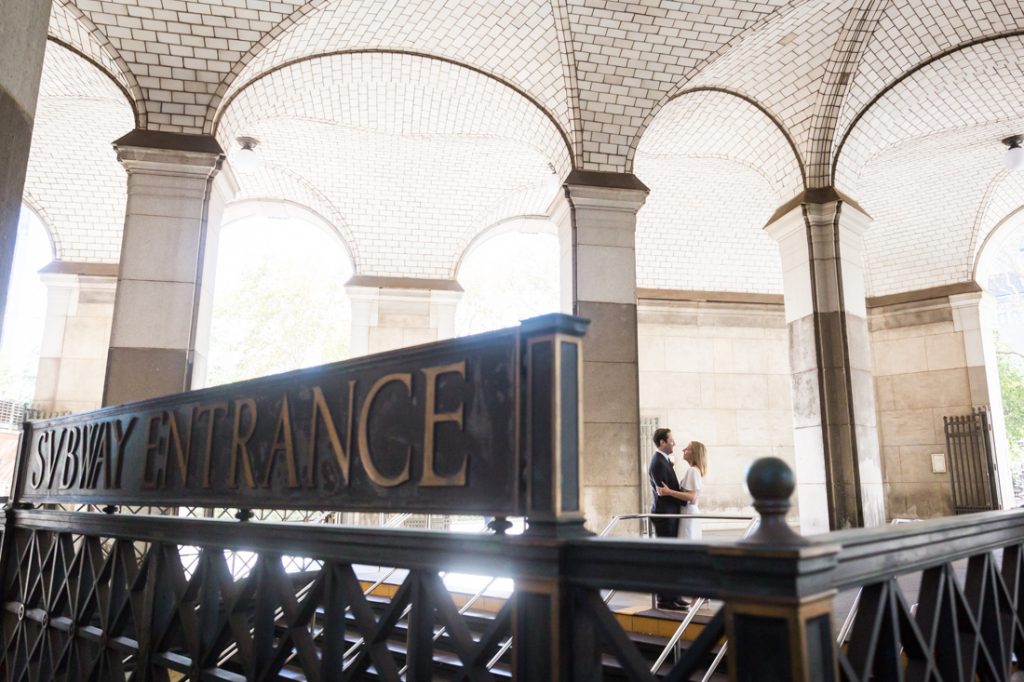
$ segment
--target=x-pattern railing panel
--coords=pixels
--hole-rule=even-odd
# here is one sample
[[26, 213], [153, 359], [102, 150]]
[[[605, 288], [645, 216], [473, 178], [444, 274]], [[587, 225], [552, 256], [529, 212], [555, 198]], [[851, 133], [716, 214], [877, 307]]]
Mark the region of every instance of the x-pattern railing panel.
[[1000, 562], [995, 552], [985, 552], [969, 557], [962, 585], [951, 562], [922, 570], [916, 608], [911, 606], [898, 581], [892, 578], [865, 586], [862, 590], [856, 619], [846, 649], [837, 651], [842, 679], [852, 682], [875, 680], [941, 681], [945, 682], [1004, 681], [1009, 678], [1013, 657], [1024, 661], [1024, 627], [1020, 615], [1024, 581], [1024, 545], [1004, 548]]
[[[252, 568], [239, 576], [231, 562], [234, 551], [221, 547], [181, 545], [173, 542], [150, 542], [140, 558], [134, 540], [15, 527], [3, 573], [2, 678], [8, 680], [47, 680], [170, 679], [169, 670], [191, 679], [214, 675], [219, 679], [274, 679], [285, 669], [311, 680], [360, 680], [371, 668], [380, 679], [400, 681], [403, 662], [409, 666], [408, 679], [426, 679], [432, 675], [435, 641], [443, 627], [447, 648], [457, 656], [467, 680], [493, 679], [486, 664], [511, 633], [511, 599], [476, 639], [436, 570], [408, 570], [392, 599], [381, 608], [379, 597], [367, 597], [351, 563], [311, 559], [309, 572], [289, 571], [285, 555], [269, 552], [255, 553]], [[404, 631], [405, 647], [394, 650]]]
[[[715, 650], [722, 642], [725, 632], [725, 611], [720, 607], [703, 626], [700, 634], [689, 643], [685, 651], [666, 673], [650, 670], [650, 664], [639, 650], [636, 644], [627, 634], [597, 590], [590, 588], [576, 588], [574, 604], [576, 610], [574, 627], [581, 631], [593, 629], [594, 638], [599, 644], [595, 656], [591, 657], [591, 662], [597, 664], [600, 654], [607, 653], [613, 656], [621, 666], [628, 679], [639, 681], [669, 680], [674, 681], [688, 680], [696, 673], [706, 673], [710, 662], [715, 659]], [[599, 668], [595, 667], [594, 673], [598, 674]]]

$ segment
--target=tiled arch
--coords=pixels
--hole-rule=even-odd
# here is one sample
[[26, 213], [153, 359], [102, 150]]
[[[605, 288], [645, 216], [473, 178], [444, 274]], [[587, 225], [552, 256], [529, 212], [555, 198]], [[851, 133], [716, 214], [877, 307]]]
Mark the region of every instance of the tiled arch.
[[779, 122], [748, 98], [715, 88], [691, 91], [667, 104], [648, 128], [638, 147], [635, 172], [652, 190], [637, 219], [637, 266], [639, 287], [770, 293], [781, 293], [781, 274], [776, 243], [762, 229], [774, 210], [804, 189], [803, 166], [791, 138]]
[[[935, 77], [935, 72], [940, 70], [949, 78], [957, 78], [953, 66], [965, 69], [971, 65], [1015, 61], [1006, 58], [1007, 48], [1012, 55], [1020, 55], [1024, 49], [1024, 28], [1003, 35], [980, 38], [951, 48], [931, 57], [911, 68], [881, 89], [859, 110], [849, 115], [847, 124], [837, 132], [837, 142], [834, 153], [833, 182], [840, 186], [849, 187], [853, 171], [849, 167], [865, 163], [872, 153], [893, 140], [896, 134], [924, 135], [936, 127], [927, 127], [936, 121], [922, 121], [923, 125], [900, 131], [880, 125], [870, 120], [881, 109], [885, 109], [884, 116], [891, 118], [900, 102], [900, 90]], [[1014, 90], [992, 79], [982, 85], [994, 93], [1013, 96]], [[977, 121], [976, 117], [958, 121], [947, 120], [942, 128], [965, 127]], [[945, 102], [924, 100], [920, 104], [942, 106]], [[848, 109], [853, 105], [851, 99], [844, 108]], [[858, 132], [862, 139], [858, 145]], [[869, 128], [867, 134], [863, 134], [865, 128]], [[972, 98], [971, 105], [978, 100]]]
[[[428, 55], [475, 68], [505, 82], [539, 103], [565, 131], [572, 131], [576, 125], [566, 91], [562, 55], [568, 51], [560, 47], [560, 33], [551, 3], [546, 0], [520, 0], [488, 3], [489, 7], [473, 11], [466, 5], [439, 0], [395, 3], [384, 0], [356, 0], [344, 3], [309, 2], [301, 6], [250, 47], [223, 78], [212, 98], [212, 109], [218, 109], [238, 91], [266, 72], [297, 60], [340, 52], [375, 49]], [[506, 40], [503, 33], [515, 30], [515, 40]], [[213, 129], [212, 111], [205, 127]]]
[[972, 279], [976, 278], [984, 252], [992, 246], [992, 241], [1002, 229], [1024, 209], [1024, 177], [1019, 173], [1003, 172], [996, 177], [985, 197], [974, 228], [972, 244], [967, 256], [969, 269]]
[[558, 170], [565, 176], [575, 165], [572, 139], [569, 131], [562, 127], [558, 119], [540, 102], [514, 84], [474, 66], [435, 55], [401, 50], [381, 49], [356, 49], [315, 54], [299, 58], [276, 66], [265, 72], [261, 73], [231, 92], [221, 103], [220, 107], [212, 116], [210, 134], [217, 135], [225, 113], [237, 97], [246, 89], [277, 72], [289, 69], [304, 62], [340, 57], [359, 55], [386, 55], [401, 56], [438, 62], [476, 73], [501, 85], [516, 93], [529, 102], [550, 121], [551, 126], [560, 135], [565, 151], [564, 156], [559, 148]]
[[125, 173], [117, 161], [110, 143], [133, 128], [134, 118], [130, 103], [106, 71], [57, 42], [49, 41], [47, 46], [25, 188], [54, 236], [56, 258], [84, 262], [115, 263], [119, 260], [121, 236], [124, 222], [126, 195]]
[[1024, 35], [1016, 34], [971, 43], [913, 69], [886, 90], [859, 117], [842, 144], [836, 164], [836, 185], [857, 199], [875, 219], [872, 229], [866, 234], [868, 295], [880, 295], [965, 281], [972, 277], [974, 258], [984, 231], [1006, 214], [986, 218], [990, 202], [999, 197], [991, 191], [1003, 172], [1001, 139], [1024, 130], [1024, 96], [1016, 85], [1024, 76], [1020, 64], [1024, 56]]
[[222, 222], [226, 226], [255, 217], [265, 218], [298, 219], [310, 224], [335, 238], [354, 266], [357, 261], [356, 255], [353, 250], [347, 226], [340, 216], [322, 213], [323, 207], [316, 208], [289, 198], [275, 197], [247, 197], [234, 200], [226, 205]]
[[[447, 279], [464, 247], [481, 230], [509, 215], [543, 214], [572, 163], [564, 132], [538, 107], [518, 91], [485, 74], [447, 61], [404, 53], [363, 50], [304, 59], [265, 74], [230, 100], [218, 125], [217, 136], [232, 162], [235, 137], [251, 134], [261, 141], [257, 151], [273, 173], [237, 173], [242, 196], [279, 196], [308, 204], [297, 188], [332, 208], [321, 212], [343, 217], [359, 274]], [[309, 87], [311, 83], [328, 84], [320, 88]], [[288, 188], [279, 180], [290, 177]]]
[[137, 127], [147, 127], [146, 102], [135, 75], [104, 33], [74, 4], [68, 0], [55, 0], [51, 6], [51, 13], [49, 31], [49, 39], [78, 54], [109, 76], [123, 91], [133, 110]]
[[[770, 150], [765, 150], [748, 163], [756, 167], [760, 161], [778, 167], [780, 160], [783, 166], [789, 166], [789, 171], [785, 172], [786, 180], [779, 184], [782, 195], [792, 196], [802, 191], [807, 181], [805, 164], [796, 142], [783, 122], [762, 103], [744, 93], [717, 86], [696, 86], [682, 90], [658, 109], [659, 113], [674, 102], [685, 97], [706, 93], [710, 96], [723, 95], [720, 101], [727, 103], [726, 110], [735, 108], [733, 98], [750, 106], [744, 108], [752, 120], [757, 120], [754, 140], [743, 134], [736, 135], [735, 139], [743, 142], [745, 147], [752, 147], [754, 143], [764, 143], [767, 136], [774, 138]], [[633, 171], [637, 152], [650, 126], [648, 121], [627, 157], [627, 170]], [[741, 149], [734, 145], [729, 149], [722, 149], [720, 153], [740, 159], [748, 156], [747, 150]], [[708, 110], [704, 120], [698, 123], [696, 127], [709, 128], [719, 117]], [[779, 136], [784, 140], [788, 153], [780, 143]], [[669, 137], [664, 131], [660, 131], [655, 135]], [[772, 135], [770, 131], [773, 125], [778, 135]], [[751, 109], [756, 110], [762, 116], [757, 116]], [[646, 145], [652, 142], [648, 136]]]

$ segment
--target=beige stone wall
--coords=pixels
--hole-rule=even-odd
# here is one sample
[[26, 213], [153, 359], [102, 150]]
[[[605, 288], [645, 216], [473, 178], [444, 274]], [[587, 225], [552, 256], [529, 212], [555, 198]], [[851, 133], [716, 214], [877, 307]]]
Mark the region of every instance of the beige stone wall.
[[872, 308], [869, 319], [876, 386], [879, 433], [885, 479], [888, 515], [892, 517], [931, 517], [952, 514], [952, 497], [948, 473], [932, 473], [931, 453], [946, 453], [943, 419], [946, 415], [968, 414], [973, 404], [963, 334], [955, 325], [954, 314], [947, 297], [937, 299]]
[[[638, 314], [641, 418], [657, 417], [660, 426], [672, 428], [680, 454], [687, 440], [701, 440], [709, 449], [709, 471], [700, 507], [704, 512], [745, 513], [752, 511], [743, 478], [750, 463], [763, 456], [779, 456], [793, 466], [793, 428], [787, 328], [781, 303], [736, 303], [732, 302], [640, 300]], [[645, 461], [649, 458], [653, 445], [643, 443], [641, 456]], [[679, 455], [676, 469], [686, 470]]]

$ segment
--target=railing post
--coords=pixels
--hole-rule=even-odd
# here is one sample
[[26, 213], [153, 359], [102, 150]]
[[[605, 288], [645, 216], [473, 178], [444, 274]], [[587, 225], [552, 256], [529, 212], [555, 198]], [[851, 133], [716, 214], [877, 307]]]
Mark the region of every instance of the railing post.
[[520, 429], [523, 507], [526, 511], [527, 529], [523, 540], [540, 550], [532, 575], [517, 579], [512, 625], [514, 679], [525, 681], [540, 680], [566, 682], [572, 678], [573, 628], [574, 609], [572, 588], [563, 576], [563, 539], [589, 534], [583, 527], [582, 498], [583, 473], [579, 447], [582, 437], [582, 337], [588, 324], [586, 320], [563, 315], [548, 315], [522, 323], [520, 335], [521, 378]]
[[832, 604], [835, 590], [830, 587], [829, 575], [836, 564], [838, 546], [812, 544], [791, 530], [785, 520], [795, 483], [792, 470], [779, 458], [764, 458], [756, 461], [748, 471], [747, 484], [761, 518], [760, 528], [739, 544], [712, 548], [725, 583], [731, 587], [725, 597], [727, 636], [729, 643], [729, 675], [732, 682], [833, 682], [838, 679], [832, 628]]

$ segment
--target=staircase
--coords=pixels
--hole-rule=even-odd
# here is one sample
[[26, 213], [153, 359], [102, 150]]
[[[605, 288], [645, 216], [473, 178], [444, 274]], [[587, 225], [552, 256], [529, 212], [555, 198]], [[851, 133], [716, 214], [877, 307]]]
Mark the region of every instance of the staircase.
[[[649, 668], [658, 659], [681, 620], [668, 614], [663, 615], [637, 607], [614, 613]], [[436, 638], [433, 644], [433, 679], [442, 681], [466, 679], [464, 669], [449, 632], [439, 632], [442, 626], [435, 624], [434, 630]], [[486, 596], [480, 598], [461, 616], [474, 639], [479, 639], [492, 623], [505, 600], [500, 597]], [[386, 641], [386, 647], [403, 675], [408, 652], [408, 614], [404, 614], [392, 628]], [[386, 612], [396, 591], [397, 585], [386, 583], [376, 587], [365, 597], [377, 620]], [[506, 649], [493, 663], [489, 671], [495, 680], [512, 679], [512, 649]], [[602, 655], [603, 680], [615, 681], [631, 679], [615, 657], [606, 653]], [[708, 616], [698, 613], [677, 645], [679, 654], [686, 650], [688, 642], [699, 634]], [[354, 614], [347, 612], [346, 650], [352, 651], [354, 645], [362, 639]], [[278, 680], [306, 680], [299, 668], [285, 665]], [[716, 682], [727, 680], [727, 663], [723, 660], [716, 672], [706, 679]], [[657, 673], [667, 674], [676, 658], [671, 652]], [[373, 680], [380, 679], [372, 662], [361, 679]], [[460, 609], [471, 596], [452, 593], [453, 600]], [[279, 623], [276, 640], [282, 641], [285, 635], [285, 623]], [[704, 669], [712, 664], [713, 658], [709, 655], [703, 665]], [[362, 584], [365, 591], [375, 586], [365, 580]], [[318, 623], [324, 620], [323, 609], [318, 609]], [[318, 632], [314, 639], [319, 650], [321, 644]], [[347, 666], [360, 650], [345, 660]], [[233, 667], [229, 660], [224, 667]], [[501, 638], [502, 644], [507, 640], [506, 636]]]

